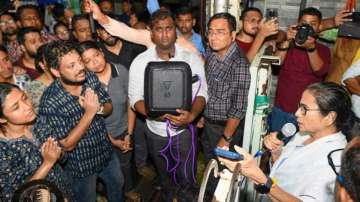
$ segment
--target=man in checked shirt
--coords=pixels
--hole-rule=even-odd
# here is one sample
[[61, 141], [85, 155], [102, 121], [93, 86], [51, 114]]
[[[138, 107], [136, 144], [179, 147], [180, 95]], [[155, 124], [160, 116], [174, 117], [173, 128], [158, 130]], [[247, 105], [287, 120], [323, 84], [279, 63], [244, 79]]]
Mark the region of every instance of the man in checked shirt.
[[235, 41], [236, 33], [236, 22], [235, 17], [228, 13], [218, 13], [211, 17], [208, 23], [208, 37], [210, 49], [207, 50], [205, 58], [206, 62], [205, 66], [206, 70], [206, 75], [208, 83], [208, 92], [209, 98], [204, 113], [204, 129], [201, 138], [206, 163], [213, 158], [215, 158], [213, 150], [217, 147], [233, 147], [233, 145], [242, 145], [243, 127], [247, 104], [247, 100], [250, 83], [250, 78], [249, 63], [241, 49], [237, 45]]

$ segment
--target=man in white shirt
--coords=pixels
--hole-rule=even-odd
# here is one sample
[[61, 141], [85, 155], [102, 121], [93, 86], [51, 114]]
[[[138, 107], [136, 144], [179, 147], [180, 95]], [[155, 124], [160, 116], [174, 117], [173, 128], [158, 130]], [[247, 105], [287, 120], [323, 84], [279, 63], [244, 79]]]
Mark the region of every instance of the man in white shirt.
[[352, 109], [356, 115], [356, 116], [360, 118], [360, 60], [355, 63], [349, 68], [347, 70], [342, 77], [342, 83], [344, 86], [345, 84], [347, 88], [352, 94]]
[[[179, 116], [176, 116], [167, 114], [156, 119], [147, 118], [145, 131], [149, 147], [149, 152], [154, 162], [160, 177], [161, 184], [163, 189], [162, 193], [164, 201], [171, 201], [175, 197], [180, 201], [189, 201], [194, 200], [194, 187], [192, 181], [196, 166], [196, 159], [193, 163], [189, 160], [188, 155], [194, 147], [195, 142], [195, 137], [186, 126], [193, 121], [202, 111], [205, 105], [207, 98], [207, 87], [204, 70], [204, 65], [199, 56], [185, 50], [176, 44], [176, 28], [174, 19], [169, 11], [160, 10], [152, 14], [151, 21], [151, 38], [155, 45], [135, 58], [130, 68], [129, 87], [129, 98], [131, 106], [140, 113], [146, 116], [144, 100], [144, 72], [149, 61], [182, 61], [188, 63], [192, 71], [192, 75], [199, 75], [199, 81], [192, 85], [192, 94], [194, 97], [199, 87], [199, 91], [194, 100], [190, 111], [178, 109]], [[173, 124], [180, 127], [178, 129], [170, 129], [168, 134], [165, 120], [169, 120]], [[171, 142], [170, 149], [174, 155], [169, 155], [169, 151], [161, 154], [159, 151], [164, 149]], [[164, 155], [168, 156], [168, 161], [163, 158]], [[169, 142], [168, 135], [174, 140]]]

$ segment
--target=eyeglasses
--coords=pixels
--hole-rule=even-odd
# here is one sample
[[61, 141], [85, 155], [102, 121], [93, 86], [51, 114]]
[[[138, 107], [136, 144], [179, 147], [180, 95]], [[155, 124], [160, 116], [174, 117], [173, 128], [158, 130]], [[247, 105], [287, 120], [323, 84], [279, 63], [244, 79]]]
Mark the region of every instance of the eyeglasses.
[[[340, 166], [341, 168], [340, 162], [342, 151], [345, 149], [341, 148], [343, 149], [337, 149], [332, 151], [327, 155], [328, 163], [334, 172], [336, 176], [336, 180], [340, 183], [341, 186], [343, 186], [345, 181], [343, 176], [340, 175]], [[334, 162], [333, 158], [335, 158], [339, 161], [335, 162]]]
[[222, 37], [229, 33], [230, 32], [228, 32], [224, 30], [210, 30], [207, 32], [207, 36], [209, 37], [212, 36], [218, 36]]
[[308, 111], [320, 111], [320, 109], [312, 109], [308, 108], [305, 104], [299, 103], [298, 106], [298, 110], [299, 108], [301, 113], [304, 117], [306, 115]]
[[7, 24], [13, 24], [16, 22], [13, 20], [9, 20], [7, 21], [2, 21], [0, 22], [0, 26], [5, 26]]

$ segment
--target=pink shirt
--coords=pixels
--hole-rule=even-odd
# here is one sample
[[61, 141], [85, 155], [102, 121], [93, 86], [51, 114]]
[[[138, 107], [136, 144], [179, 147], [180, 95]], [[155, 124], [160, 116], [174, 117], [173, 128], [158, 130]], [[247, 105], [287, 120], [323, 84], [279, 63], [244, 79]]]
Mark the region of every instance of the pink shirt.
[[322, 59], [324, 63], [322, 67], [317, 71], [313, 71], [311, 67], [308, 55], [306, 51], [296, 48], [291, 48], [288, 52], [280, 71], [278, 82], [275, 105], [284, 111], [290, 113], [295, 113], [302, 94], [306, 87], [310, 84], [318, 82], [323, 81], [325, 77], [329, 70], [331, 56], [329, 48], [321, 44], [316, 44], [317, 51]]

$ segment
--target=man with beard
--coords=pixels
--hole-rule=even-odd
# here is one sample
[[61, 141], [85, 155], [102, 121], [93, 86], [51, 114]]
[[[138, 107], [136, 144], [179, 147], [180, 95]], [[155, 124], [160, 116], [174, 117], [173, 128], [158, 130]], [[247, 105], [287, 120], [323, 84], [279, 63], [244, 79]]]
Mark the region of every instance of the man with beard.
[[143, 46], [139, 45], [126, 41], [114, 36], [110, 35], [102, 26], [97, 23], [96, 24], [96, 28], [98, 36], [100, 40], [100, 41], [99, 45], [105, 55], [106, 61], [107, 61], [114, 64], [121, 64], [127, 68], [128, 70], [130, 67], [131, 63], [134, 59], [135, 57], [147, 49]]
[[[203, 55], [204, 55], [205, 51], [202, 41], [202, 39], [200, 35], [193, 30], [193, 26], [194, 27], [196, 23], [196, 19], [193, 14], [192, 10], [188, 7], [180, 7], [176, 12], [176, 16], [177, 34], [178, 36], [182, 36], [189, 41], [191, 41], [196, 47], [199, 52]], [[147, 3], [147, 9], [148, 9], [150, 13], [152, 13], [159, 9], [161, 9], [158, 0], [148, 0]]]
[[25, 69], [26, 73], [30, 76], [32, 80], [36, 79], [41, 74], [36, 70], [35, 63], [35, 58], [37, 49], [43, 44], [43, 42], [39, 30], [33, 27], [28, 27], [26, 28], [21, 28], [18, 33], [17, 36], [18, 43], [19, 43], [24, 54], [23, 55], [19, 60], [15, 62], [15, 66], [16, 65], [24, 69]]
[[265, 21], [261, 12], [258, 8], [251, 7], [244, 10], [240, 18], [242, 24], [242, 28], [236, 38], [236, 41], [240, 48], [245, 52], [247, 57], [250, 62], [252, 61], [263, 44], [267, 37], [278, 33], [279, 25], [276, 18]]
[[70, 176], [73, 180], [73, 189], [75, 193], [76, 201], [82, 201], [87, 202], [96, 200], [96, 178], [101, 178], [106, 186], [108, 201], [122, 201], [122, 188], [124, 183], [119, 161], [112, 149], [111, 143], [108, 136], [103, 116], [109, 115], [112, 111], [112, 105], [109, 95], [101, 85], [96, 75], [86, 71], [81, 57], [72, 44], [68, 42], [54, 41], [48, 45], [48, 52], [46, 60], [51, 72], [57, 78], [44, 92], [41, 99], [38, 114], [38, 118], [34, 128], [39, 137], [37, 137], [41, 142], [46, 140], [50, 136], [58, 140], [67, 156], [64, 169]]
[[17, 41], [17, 36], [18, 28], [14, 17], [13, 14], [5, 12], [6, 13], [1, 14], [0, 17], [0, 29], [3, 34], [4, 46], [7, 49], [11, 62], [14, 62], [18, 60], [22, 55], [23, 54], [20, 46], [18, 42]]
[[[144, 75], [147, 64], [152, 61], [182, 61], [188, 63], [192, 71], [192, 75], [198, 75], [201, 83], [199, 88], [199, 81], [192, 85], [192, 94], [195, 98], [190, 111], [178, 109], [179, 116], [167, 114], [161, 117], [157, 118], [146, 117], [146, 125], [145, 129], [146, 139], [149, 149], [149, 153], [152, 158], [158, 172], [163, 190], [161, 193], [164, 197], [162, 201], [173, 201], [174, 196], [179, 201], [192, 201], [195, 199], [194, 195], [194, 184], [192, 183], [191, 175], [195, 171], [191, 167], [196, 168], [196, 162], [187, 161], [188, 155], [193, 143], [192, 136], [186, 124], [192, 123], [202, 111], [205, 105], [207, 98], [207, 85], [204, 71], [204, 67], [199, 56], [184, 49], [176, 43], [176, 29], [175, 22], [171, 13], [166, 10], [159, 10], [151, 15], [151, 38], [155, 45], [149, 48], [144, 52], [135, 58], [130, 68], [129, 85], [129, 97], [130, 105], [138, 112], [146, 116], [144, 97]], [[161, 154], [160, 151], [168, 145], [175, 150], [178, 148], [175, 157], [170, 155], [171, 151], [165, 151]], [[166, 166], [167, 162], [171, 165], [179, 165], [171, 173]], [[171, 127], [167, 127], [166, 120], [177, 126], [176, 128]], [[163, 156], [169, 157], [164, 160]], [[170, 135], [174, 141], [169, 139]], [[198, 94], [195, 93], [198, 89]]]

